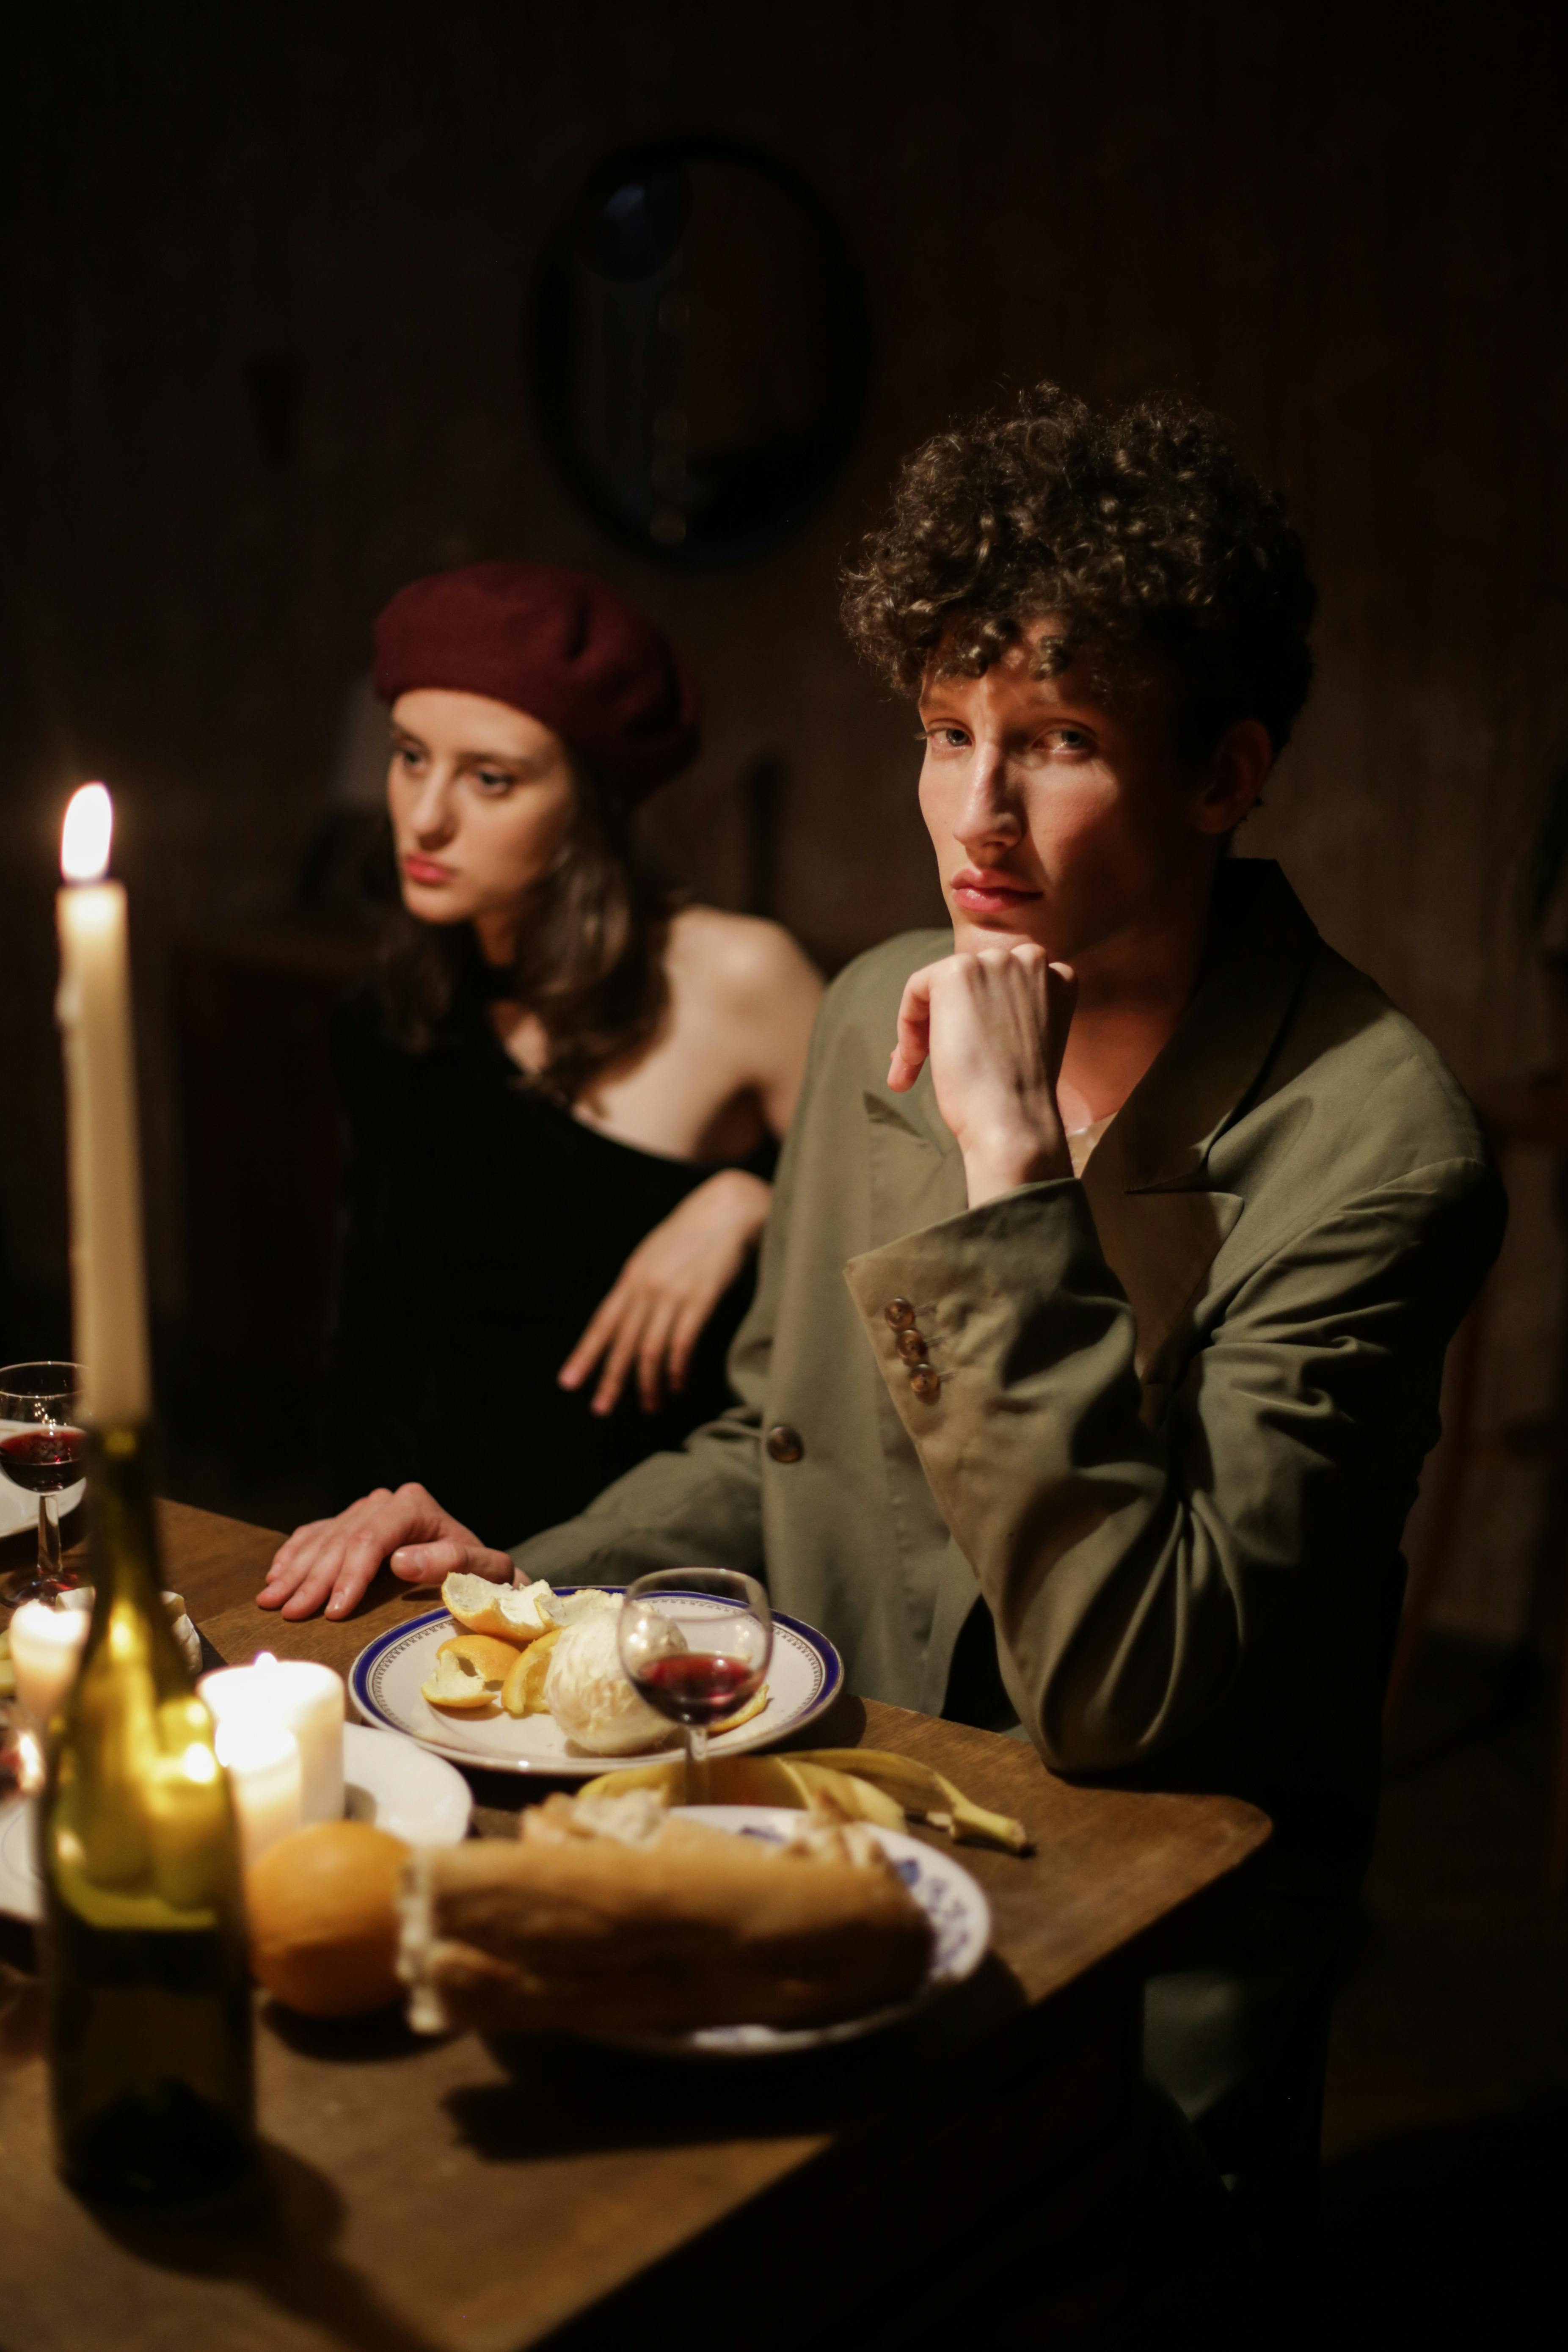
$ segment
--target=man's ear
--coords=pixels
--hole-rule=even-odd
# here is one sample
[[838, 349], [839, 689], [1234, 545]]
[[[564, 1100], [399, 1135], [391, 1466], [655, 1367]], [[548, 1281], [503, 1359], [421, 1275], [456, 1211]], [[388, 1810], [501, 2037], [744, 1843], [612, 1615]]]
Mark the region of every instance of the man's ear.
[[1236, 721], [1224, 734], [1215, 748], [1195, 804], [1194, 820], [1200, 832], [1210, 835], [1228, 834], [1239, 824], [1256, 804], [1274, 763], [1274, 749], [1267, 730], [1257, 719]]

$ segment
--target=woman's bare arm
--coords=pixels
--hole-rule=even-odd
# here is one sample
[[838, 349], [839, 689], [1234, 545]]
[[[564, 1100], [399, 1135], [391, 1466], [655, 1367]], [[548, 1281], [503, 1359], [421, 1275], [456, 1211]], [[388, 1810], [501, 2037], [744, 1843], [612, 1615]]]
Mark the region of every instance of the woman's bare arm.
[[[666, 1049], [676, 1085], [689, 1087], [697, 1073], [709, 1095], [708, 1116], [717, 1124], [749, 1102], [780, 1139], [794, 1110], [822, 987], [820, 976], [795, 941], [777, 925], [694, 908], [678, 919], [671, 952], [672, 1034]], [[634, 1369], [643, 1410], [657, 1411], [666, 1391], [679, 1391], [702, 1328], [759, 1240], [771, 1202], [771, 1187], [737, 1167], [722, 1171], [698, 1188], [638, 1244], [561, 1370], [562, 1386], [576, 1390], [601, 1366], [591, 1409], [598, 1415], [613, 1412]]]

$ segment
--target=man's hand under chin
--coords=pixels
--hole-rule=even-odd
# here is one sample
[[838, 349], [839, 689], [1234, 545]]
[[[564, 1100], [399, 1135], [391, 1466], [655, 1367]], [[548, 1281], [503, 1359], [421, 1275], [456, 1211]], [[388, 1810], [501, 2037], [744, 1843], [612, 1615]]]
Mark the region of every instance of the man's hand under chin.
[[337, 1517], [298, 1528], [277, 1552], [257, 1601], [262, 1608], [279, 1609], [286, 1619], [301, 1619], [322, 1608], [329, 1618], [344, 1617], [356, 1606], [384, 1559], [398, 1578], [416, 1585], [438, 1585], [451, 1573], [479, 1574], [499, 1582], [510, 1581], [514, 1565], [508, 1555], [484, 1546], [418, 1485], [407, 1484], [394, 1492], [382, 1488], [358, 1500]]
[[937, 1104], [963, 1154], [971, 1207], [1024, 1184], [1072, 1174], [1055, 1092], [1076, 998], [1076, 978], [1068, 965], [1049, 963], [1044, 949], [1027, 942], [974, 952], [959, 952], [916, 972], [904, 986], [889, 1077], [892, 1091], [911, 1087], [929, 1058]]

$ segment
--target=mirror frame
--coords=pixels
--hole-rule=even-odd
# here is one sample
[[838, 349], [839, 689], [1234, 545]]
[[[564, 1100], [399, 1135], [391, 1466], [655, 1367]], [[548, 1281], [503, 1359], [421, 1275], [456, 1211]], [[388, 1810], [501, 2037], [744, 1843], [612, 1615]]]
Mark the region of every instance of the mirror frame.
[[[657, 562], [687, 570], [704, 570], [745, 562], [768, 552], [803, 526], [827, 497], [858, 439], [870, 390], [873, 353], [871, 310], [865, 276], [833, 212], [804, 175], [786, 160], [749, 142], [704, 131], [639, 140], [606, 152], [584, 176], [571, 213], [548, 239], [536, 264], [526, 303], [525, 364], [535, 417], [552, 460], [579, 502], [610, 538]], [[762, 518], [754, 530], [714, 544], [695, 532], [672, 544], [632, 526], [584, 459], [571, 431], [572, 379], [563, 356], [572, 347], [573, 260], [579, 225], [595, 191], [659, 166], [715, 162], [756, 173], [787, 196], [803, 216], [820, 257], [826, 303], [822, 325], [827, 358], [828, 396], [820, 419], [825, 455], [791, 511]]]

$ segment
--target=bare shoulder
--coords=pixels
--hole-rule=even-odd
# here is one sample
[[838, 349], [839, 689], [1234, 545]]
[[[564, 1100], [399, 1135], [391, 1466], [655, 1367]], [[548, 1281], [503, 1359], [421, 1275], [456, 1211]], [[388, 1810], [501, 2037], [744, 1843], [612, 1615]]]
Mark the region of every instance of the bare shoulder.
[[742, 1014], [763, 1004], [776, 1005], [781, 996], [816, 1004], [825, 986], [815, 965], [788, 931], [772, 921], [700, 906], [680, 908], [671, 921], [668, 956], [671, 982], [678, 990], [695, 989]]

